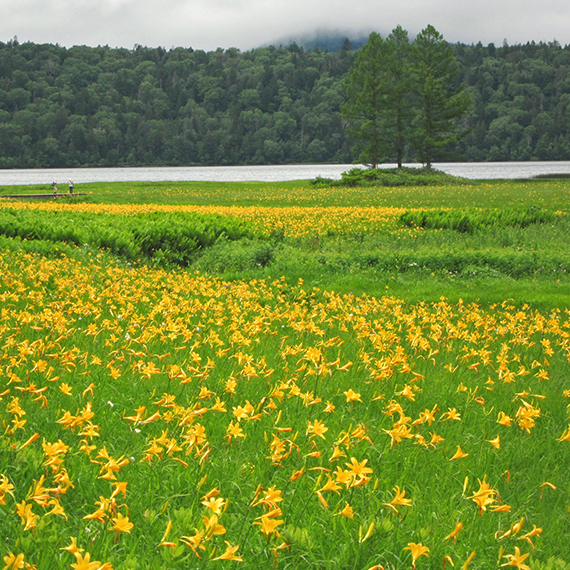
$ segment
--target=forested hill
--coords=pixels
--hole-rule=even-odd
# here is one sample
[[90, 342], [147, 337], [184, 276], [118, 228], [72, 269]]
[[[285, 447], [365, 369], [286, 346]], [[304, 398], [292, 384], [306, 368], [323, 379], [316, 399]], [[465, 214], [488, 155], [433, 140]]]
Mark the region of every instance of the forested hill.
[[[294, 44], [288, 47], [265, 47], [246, 52], [232, 49], [208, 52], [182, 48], [168, 49], [137, 46], [133, 50], [80, 46], [69, 48], [12, 41], [0, 44], [0, 168], [136, 165], [191, 165], [326, 162], [352, 163], [351, 144], [339, 115], [343, 94], [340, 84], [357, 56], [347, 41], [340, 51], [305, 50]], [[487, 160], [570, 159], [570, 47], [543, 43], [511, 46], [453, 45], [461, 73], [457, 81], [466, 83], [475, 103], [467, 122], [474, 128], [458, 149], [458, 160]]]

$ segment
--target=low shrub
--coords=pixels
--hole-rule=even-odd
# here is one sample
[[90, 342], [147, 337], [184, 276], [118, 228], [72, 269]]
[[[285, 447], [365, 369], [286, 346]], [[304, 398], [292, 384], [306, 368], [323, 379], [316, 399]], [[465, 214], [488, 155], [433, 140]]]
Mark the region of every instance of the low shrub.
[[193, 265], [198, 271], [220, 274], [239, 272], [268, 267], [273, 263], [276, 254], [274, 246], [264, 241], [245, 239], [238, 241], [231, 241], [223, 237], [211, 247], [202, 251], [200, 256]]
[[340, 181], [326, 178], [318, 177], [309, 182], [314, 186], [319, 187], [342, 186], [355, 187], [378, 186], [392, 187], [397, 186], [426, 186], [448, 184], [458, 184], [470, 182], [465, 179], [452, 176], [436, 169], [403, 167], [390, 169], [386, 168], [364, 169], [357, 167], [342, 173]]

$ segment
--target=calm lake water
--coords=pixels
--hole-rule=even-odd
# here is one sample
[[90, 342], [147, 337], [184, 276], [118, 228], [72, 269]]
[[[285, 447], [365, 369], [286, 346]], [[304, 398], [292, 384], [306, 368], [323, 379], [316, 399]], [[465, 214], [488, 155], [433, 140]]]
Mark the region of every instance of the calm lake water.
[[[256, 181], [271, 182], [312, 179], [318, 176], [335, 179], [340, 179], [342, 173], [355, 165], [345, 164], [343, 165], [286, 165], [252, 166], [175, 167], [93, 168], [45, 169], [0, 170], [0, 186], [32, 184], [51, 184], [56, 178], [63, 189], [68, 178], [73, 180], [75, 185], [90, 182], [105, 182], [128, 181], [136, 182], [151, 181], [215, 181], [219, 182], [242, 181]], [[436, 163], [434, 167], [453, 175], [474, 179], [513, 179], [528, 178], [543, 174], [570, 173], [570, 161], [558, 162], [517, 162], [473, 163]], [[383, 167], [396, 167], [392, 163]], [[409, 164], [405, 166], [421, 166], [417, 164]]]

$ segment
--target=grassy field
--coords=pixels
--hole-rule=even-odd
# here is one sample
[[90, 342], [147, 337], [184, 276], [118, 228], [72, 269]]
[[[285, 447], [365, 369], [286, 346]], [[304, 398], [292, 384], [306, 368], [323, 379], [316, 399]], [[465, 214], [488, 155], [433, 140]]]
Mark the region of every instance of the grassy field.
[[[197, 249], [192, 259], [185, 260], [195, 268], [226, 279], [288, 277], [294, 281], [302, 277], [307, 285], [349, 293], [380, 295], [389, 292], [407, 301], [437, 301], [442, 295], [449, 299], [489, 303], [512, 297], [518, 304], [531, 303], [537, 308], [559, 307], [566, 297], [570, 256], [568, 216], [569, 181], [531, 181], [482, 182], [434, 187], [358, 188], [315, 188], [302, 181], [283, 183], [169, 183], [78, 185], [77, 190], [86, 192], [88, 196], [41, 203], [0, 203], [3, 209], [26, 207], [40, 210], [21, 232], [21, 237], [36, 242], [24, 244], [24, 249], [47, 251], [55, 240], [61, 250], [67, 242], [81, 246], [68, 254], [79, 256], [87, 243], [95, 251], [104, 247], [133, 263], [140, 250], [125, 233], [124, 216], [144, 218], [152, 212], [221, 215], [247, 223], [252, 229], [244, 239], [219, 239], [210, 247]], [[446, 228], [427, 230], [406, 227], [398, 220], [406, 211], [445, 210], [473, 212], [475, 217], [487, 213], [542, 211], [556, 216], [553, 223], [536, 223], [526, 227], [496, 224], [469, 233]], [[45, 187], [0, 187], [0, 194], [37, 192]], [[51, 220], [60, 229], [42, 240], [36, 229]], [[153, 263], [168, 265], [169, 255], [158, 245]], [[83, 220], [77, 216], [81, 212], [95, 221], [85, 223], [94, 230], [87, 239]], [[58, 211], [56, 218], [49, 218], [44, 211]]]
[[[436, 187], [316, 189], [301, 181], [283, 184], [180, 183], [84, 185], [88, 196], [39, 203], [0, 201], [0, 421], [0, 552], [6, 568], [74, 568], [78, 570], [206, 568], [348, 569], [497, 568], [502, 566], [543, 570], [570, 568], [567, 539], [570, 522], [570, 442], [569, 181], [498, 182]], [[2, 188], [0, 193], [35, 192], [37, 188]]]
[[[478, 207], [483, 208], [509, 206], [534, 206], [566, 210], [568, 206], [568, 180], [546, 180], [536, 179], [519, 181], [506, 180], [488, 181], [474, 181], [460, 185], [448, 184], [440, 186], [351, 188], [347, 187], [315, 188], [306, 181], [268, 182], [125, 182], [76, 184], [75, 193], [87, 193], [86, 202], [105, 204], [182, 204], [224, 206], [364, 206], [417, 208], [448, 207]], [[51, 186], [46, 185], [0, 186], [0, 194], [52, 193]]]

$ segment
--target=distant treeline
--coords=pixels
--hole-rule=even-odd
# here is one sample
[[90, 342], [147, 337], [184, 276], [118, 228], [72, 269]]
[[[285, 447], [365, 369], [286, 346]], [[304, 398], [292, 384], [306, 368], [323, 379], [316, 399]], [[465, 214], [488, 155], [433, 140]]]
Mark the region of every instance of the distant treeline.
[[[344, 95], [340, 85], [357, 55], [347, 40], [339, 51], [307, 50], [293, 44], [288, 47], [264, 47], [245, 52], [233, 49], [208, 52], [187, 48], [164, 49], [135, 46], [133, 50], [82, 46], [68, 48], [49, 44], [19, 43], [15, 40], [0, 44], [0, 168], [10, 168], [136, 165], [202, 165], [330, 162], [351, 163], [351, 144], [339, 114]], [[570, 47], [553, 42], [510, 46], [453, 45], [460, 72], [457, 82], [464, 82], [475, 103], [471, 114], [463, 120], [473, 131], [455, 148], [457, 160], [570, 160]], [[414, 160], [410, 150], [405, 160]]]

